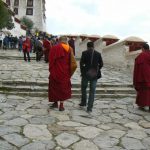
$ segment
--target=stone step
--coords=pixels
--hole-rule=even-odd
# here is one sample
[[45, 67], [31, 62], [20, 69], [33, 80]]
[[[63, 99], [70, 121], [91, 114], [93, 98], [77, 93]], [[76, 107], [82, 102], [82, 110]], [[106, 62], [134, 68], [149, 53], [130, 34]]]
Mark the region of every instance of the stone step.
[[[48, 93], [46, 92], [27, 92], [23, 91], [25, 92], [21, 91], [0, 91], [0, 94], [15, 95], [25, 96], [38, 97], [47, 97], [48, 95]], [[130, 97], [134, 97], [134, 99], [136, 95], [134, 94], [98, 94], [98, 93], [94, 96], [97, 98], [121, 98]], [[78, 94], [73, 93], [72, 96], [72, 98], [81, 98], [81, 94], [80, 93]]]
[[[8, 80], [4, 80], [0, 82], [0, 85], [6, 86], [5, 85], [9, 86], [7, 85], [14, 86], [23, 86], [21, 85], [26, 86], [48, 86], [48, 82], [44, 81], [33, 82], [31, 81], [22, 81], [20, 80], [16, 81]], [[133, 85], [128, 83], [129, 84], [117, 84], [111, 83], [113, 84], [109, 83], [99, 83], [98, 81], [97, 86], [98, 87], [133, 87]], [[78, 82], [79, 83], [74, 83], [73, 81], [72, 86], [73, 87], [79, 87], [82, 85]]]
[[[4, 59], [15, 60], [23, 60], [23, 56], [0, 56], [0, 59]], [[35, 56], [30, 56], [31, 60], [35, 60]]]
[[[3, 91], [20, 91], [18, 92], [22, 91], [31, 92], [29, 91], [34, 92], [47, 92], [48, 90], [48, 86], [22, 86], [24, 85], [20, 86], [14, 86], [6, 85], [4, 86], [0, 86], [0, 90]], [[117, 93], [126, 94], [135, 94], [135, 90], [133, 88], [127, 87], [97, 87], [96, 89], [96, 93], [101, 93], [112, 94], [116, 94], [114, 93], [119, 94]], [[72, 92], [75, 94], [81, 93], [81, 88], [79, 87], [72, 87]], [[90, 88], [87, 88], [87, 92], [89, 89]]]

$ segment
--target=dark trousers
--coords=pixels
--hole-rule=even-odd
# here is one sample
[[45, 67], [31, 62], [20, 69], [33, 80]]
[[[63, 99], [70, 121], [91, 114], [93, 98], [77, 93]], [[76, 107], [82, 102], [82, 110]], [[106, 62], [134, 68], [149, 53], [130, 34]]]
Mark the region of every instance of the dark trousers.
[[0, 49], [2, 46], [2, 40], [0, 40]]
[[81, 94], [82, 92], [81, 102], [84, 106], [85, 105], [87, 104], [87, 93], [86, 88], [87, 90], [88, 83], [90, 83], [89, 92], [88, 104], [87, 109], [87, 110], [92, 111], [94, 101], [95, 93], [96, 89], [97, 79], [90, 81], [86, 79], [88, 78], [82, 77], [81, 84]]
[[42, 51], [37, 51], [36, 54], [36, 61], [40, 61], [43, 54]]
[[[30, 61], [30, 56], [29, 52], [25, 51], [24, 52], [24, 60], [27, 61], [27, 58], [28, 56], [28, 61]], [[27, 55], [27, 57], [25, 56]]]

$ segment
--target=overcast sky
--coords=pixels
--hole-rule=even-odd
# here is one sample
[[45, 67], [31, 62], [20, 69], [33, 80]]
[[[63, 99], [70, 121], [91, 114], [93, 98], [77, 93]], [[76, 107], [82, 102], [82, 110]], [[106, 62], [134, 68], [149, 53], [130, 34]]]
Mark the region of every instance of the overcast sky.
[[137, 36], [149, 42], [150, 40], [150, 0], [46, 0], [47, 32], [54, 34], [83, 34], [104, 36], [109, 34], [114, 35], [121, 39], [131, 36]]

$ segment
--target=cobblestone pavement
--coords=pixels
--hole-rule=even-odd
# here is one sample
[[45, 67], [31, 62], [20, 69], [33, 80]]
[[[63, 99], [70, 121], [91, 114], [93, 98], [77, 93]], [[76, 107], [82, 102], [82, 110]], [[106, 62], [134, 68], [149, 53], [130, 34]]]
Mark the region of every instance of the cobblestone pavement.
[[[70, 99], [65, 104], [65, 111], [61, 112], [56, 109], [52, 110], [49, 109], [48, 99], [45, 97], [31, 97], [14, 95], [0, 94], [0, 150], [150, 150], [150, 113], [147, 111], [139, 111], [134, 103], [135, 99], [130, 97], [116, 99], [110, 98], [96, 99], [94, 105], [93, 113], [87, 113], [85, 108], [78, 107], [79, 99]], [[37, 81], [48, 81], [48, 66], [42, 61], [38, 63], [33, 60], [30, 62], [25, 62], [22, 60], [8, 60], [0, 59], [0, 80], [11, 80], [18, 81], [16, 80]], [[116, 84], [116, 82], [123, 84], [131, 83], [131, 77], [123, 72], [116, 71], [112, 68], [103, 67], [103, 79], [99, 82], [111, 83]], [[72, 82], [80, 82], [79, 69], [72, 78]]]
[[[9, 59], [0, 59], [0, 80], [9, 80], [18, 81], [16, 80], [25, 81], [43, 81], [48, 82], [48, 74], [49, 76], [48, 69], [48, 64], [43, 62], [44, 61], [36, 62], [35, 60], [31, 60], [31, 62], [26, 62], [22, 59], [23, 60], [15, 60], [15, 58], [11, 60]], [[103, 67], [102, 72], [102, 79], [98, 80], [98, 82], [103, 83], [108, 83], [119, 84], [117, 83], [126, 84], [132, 84], [132, 74], [127, 73], [127, 71], [122, 71], [116, 70], [112, 67], [108, 66], [107, 67]], [[23, 54], [14, 50], [8, 50], [6, 51], [0, 50], [0, 56], [6, 57], [8, 56], [17, 57], [23, 57]], [[81, 79], [80, 76], [80, 72], [79, 67], [72, 78], [72, 82], [79, 83]], [[31, 53], [31, 56], [33, 56], [36, 54]]]

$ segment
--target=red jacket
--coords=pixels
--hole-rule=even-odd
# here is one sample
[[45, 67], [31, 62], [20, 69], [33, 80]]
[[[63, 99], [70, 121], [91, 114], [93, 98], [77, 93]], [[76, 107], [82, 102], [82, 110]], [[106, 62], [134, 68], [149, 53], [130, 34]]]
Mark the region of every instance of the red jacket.
[[27, 39], [23, 42], [23, 51], [25, 51], [30, 52], [31, 50], [31, 42], [29, 38], [25, 38]]

